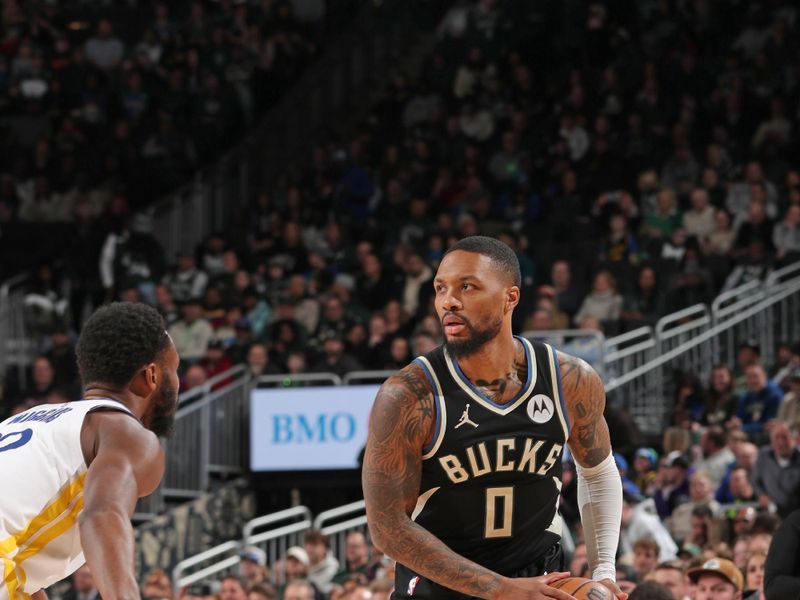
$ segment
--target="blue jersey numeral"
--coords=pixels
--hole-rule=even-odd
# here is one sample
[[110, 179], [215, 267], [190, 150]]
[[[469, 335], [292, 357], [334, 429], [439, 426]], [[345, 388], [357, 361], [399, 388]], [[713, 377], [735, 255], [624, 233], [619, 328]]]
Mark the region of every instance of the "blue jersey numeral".
[[33, 433], [32, 429], [28, 428], [23, 430], [4, 434], [0, 434], [0, 452], [16, 449], [26, 444], [31, 440]]

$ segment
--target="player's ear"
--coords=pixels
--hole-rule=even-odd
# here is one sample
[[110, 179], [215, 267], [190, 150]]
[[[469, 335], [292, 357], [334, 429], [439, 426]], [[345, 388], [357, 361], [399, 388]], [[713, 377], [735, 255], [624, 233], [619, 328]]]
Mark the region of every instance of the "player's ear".
[[158, 388], [158, 369], [156, 363], [150, 363], [142, 368], [133, 379], [130, 385], [131, 391], [137, 395], [143, 397], [148, 397]]
[[520, 298], [520, 289], [516, 286], [512, 286], [507, 289], [505, 295], [505, 312], [512, 310], [518, 305]]

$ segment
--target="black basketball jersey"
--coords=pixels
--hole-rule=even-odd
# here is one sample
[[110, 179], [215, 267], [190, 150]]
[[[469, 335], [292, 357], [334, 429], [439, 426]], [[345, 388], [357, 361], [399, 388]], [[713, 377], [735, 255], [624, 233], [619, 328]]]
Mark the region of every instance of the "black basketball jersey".
[[456, 359], [442, 346], [416, 360], [426, 373], [432, 386], [436, 409], [436, 430], [431, 445], [424, 449], [419, 499], [411, 518], [435, 535], [456, 552], [503, 575], [509, 576], [532, 563], [560, 540], [562, 523], [558, 511], [562, 469], [562, 452], [569, 435], [566, 407], [561, 394], [559, 368], [555, 350], [548, 345], [517, 338], [523, 345], [527, 359], [527, 379], [516, 397], [504, 405], [497, 405], [471, 383], [461, 370]]

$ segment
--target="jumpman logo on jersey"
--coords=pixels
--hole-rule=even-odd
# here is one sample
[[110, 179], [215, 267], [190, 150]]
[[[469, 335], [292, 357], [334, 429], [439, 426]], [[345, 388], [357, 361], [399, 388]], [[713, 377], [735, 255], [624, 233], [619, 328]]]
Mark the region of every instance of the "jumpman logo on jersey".
[[456, 424], [455, 429], [457, 429], [466, 424], [468, 424], [477, 429], [478, 424], [471, 420], [468, 415], [470, 404], [466, 404], [466, 407], [458, 423]]

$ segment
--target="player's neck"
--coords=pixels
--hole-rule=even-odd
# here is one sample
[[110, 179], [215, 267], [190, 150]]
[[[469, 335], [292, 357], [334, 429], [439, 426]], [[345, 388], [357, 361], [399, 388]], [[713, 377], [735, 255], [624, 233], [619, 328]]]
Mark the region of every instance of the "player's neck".
[[137, 418], [141, 419], [144, 413], [144, 409], [142, 403], [142, 399], [137, 396], [128, 390], [120, 391], [98, 385], [93, 385], [84, 389], [83, 399], [88, 400], [92, 400], [107, 399], [116, 401], [126, 406]]
[[509, 373], [513, 373], [517, 370], [516, 366], [520, 352], [524, 358], [524, 350], [511, 333], [502, 332], [497, 336], [488, 342], [478, 351], [470, 356], [458, 359], [458, 363], [462, 371], [473, 383], [479, 381], [493, 381], [506, 377]]

